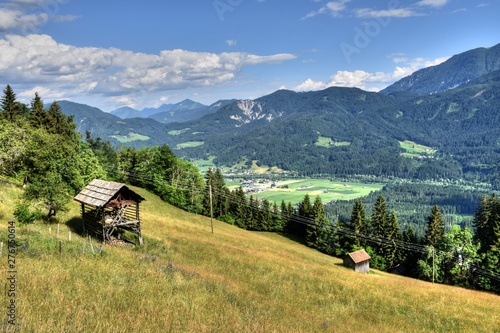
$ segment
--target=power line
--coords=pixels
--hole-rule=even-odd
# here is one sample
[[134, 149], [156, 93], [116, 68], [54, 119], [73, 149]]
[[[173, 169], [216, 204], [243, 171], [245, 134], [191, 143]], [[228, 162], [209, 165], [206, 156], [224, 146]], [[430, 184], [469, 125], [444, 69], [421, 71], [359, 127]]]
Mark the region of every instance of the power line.
[[[357, 233], [353, 230], [348, 228], [343, 228], [330, 222], [319, 226], [314, 219], [293, 213], [288, 217], [290, 222], [304, 225], [307, 227], [321, 227], [342, 236], [361, 239], [374, 244], [393, 246], [406, 251], [422, 253], [428, 253], [429, 247], [419, 244], [406, 242], [399, 239], [392, 239], [376, 235], [363, 233]], [[251, 210], [261, 213], [268, 213], [279, 217], [279, 213], [272, 210], [268, 211], [264, 211], [260, 205], [251, 205], [247, 200], [241, 199], [225, 191], [215, 188], [211, 188], [212, 194], [215, 194], [225, 199], [230, 203], [238, 205], [245, 205], [245, 208]], [[155, 179], [149, 176], [135, 172], [126, 171], [122, 169], [118, 175], [144, 183], [148, 183], [155, 186]], [[168, 186], [178, 189], [188, 191], [202, 195], [206, 193], [207, 186], [203, 188], [196, 187], [193, 181], [191, 184], [179, 183], [173, 184], [167, 180], [164, 180]], [[475, 265], [470, 265], [470, 269], [472, 273], [476, 273], [495, 281], [500, 281], [500, 274], [485, 270]], [[449, 252], [433, 248], [434, 253], [441, 256]], [[448, 263], [458, 263], [460, 259], [457, 258]], [[116, 174], [119, 170], [107, 170]]]

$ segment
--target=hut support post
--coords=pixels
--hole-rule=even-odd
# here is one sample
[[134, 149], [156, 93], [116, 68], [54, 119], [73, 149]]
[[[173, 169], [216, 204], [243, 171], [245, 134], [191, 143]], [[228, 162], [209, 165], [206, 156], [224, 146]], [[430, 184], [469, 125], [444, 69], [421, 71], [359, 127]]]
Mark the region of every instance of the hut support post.
[[139, 206], [139, 204], [137, 201], [136, 208], [136, 217], [137, 223], [138, 235], [139, 245], [143, 246], [143, 241], [142, 236], [140, 224]]

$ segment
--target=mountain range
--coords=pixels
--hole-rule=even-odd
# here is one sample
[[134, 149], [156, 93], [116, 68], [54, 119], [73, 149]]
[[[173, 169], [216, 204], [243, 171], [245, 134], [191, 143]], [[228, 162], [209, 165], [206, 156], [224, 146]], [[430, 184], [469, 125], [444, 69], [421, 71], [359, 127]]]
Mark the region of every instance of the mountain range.
[[109, 113], [123, 119], [136, 118], [151, 118], [161, 123], [184, 122], [198, 119], [207, 114], [214, 113], [221, 107], [234, 101], [235, 100], [220, 100], [210, 105], [206, 105], [189, 99], [173, 104], [163, 104], [157, 108], [145, 108], [140, 111], [127, 106], [119, 108]]
[[[211, 158], [219, 165], [234, 165], [240, 162], [251, 164], [255, 159], [259, 165], [275, 166], [305, 175], [326, 174], [348, 175], [357, 174], [420, 178], [467, 178], [495, 182], [499, 171], [500, 151], [500, 44], [490, 48], [479, 48], [456, 55], [439, 65], [420, 70], [377, 93], [353, 88], [332, 87], [321, 91], [299, 92], [283, 90], [252, 100], [225, 100], [206, 106], [189, 100], [173, 105], [164, 106], [165, 110], [152, 114], [153, 110], [143, 113], [150, 118], [126, 118], [137, 113], [127, 109], [113, 111], [127, 119], [122, 119], [94, 108], [66, 101], [60, 103], [63, 113], [74, 114], [79, 132], [90, 130], [93, 134], [114, 143], [139, 147], [147, 145], [167, 144], [176, 150], [176, 154], [188, 158]], [[426, 147], [422, 154], [408, 154], [407, 143]], [[425, 153], [425, 149], [436, 153]]]

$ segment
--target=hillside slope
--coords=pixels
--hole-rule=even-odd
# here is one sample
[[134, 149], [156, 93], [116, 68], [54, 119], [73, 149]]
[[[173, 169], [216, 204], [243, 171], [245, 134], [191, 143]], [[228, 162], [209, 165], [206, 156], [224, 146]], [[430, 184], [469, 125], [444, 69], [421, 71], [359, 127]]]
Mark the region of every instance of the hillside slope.
[[389, 86], [381, 91], [382, 94], [391, 94], [397, 92], [411, 92], [424, 95], [438, 93], [460, 86], [489, 73], [500, 70], [500, 44], [487, 48], [478, 48], [461, 53], [453, 56], [442, 64], [421, 69]]
[[[375, 271], [368, 274], [355, 273], [343, 267], [340, 259], [329, 257], [276, 234], [248, 232], [217, 221], [212, 235], [209, 219], [184, 212], [163, 203], [155, 196], [140, 189], [135, 189], [147, 199], [141, 207], [145, 247], [138, 249], [105, 246], [102, 252], [100, 242], [75, 235], [81, 223], [78, 217], [79, 207], [75, 202], [68, 213], [58, 218], [67, 222], [60, 227], [60, 235], [56, 234], [56, 225], [38, 223], [27, 227], [17, 227], [18, 251], [17, 255], [18, 319], [22, 319], [22, 331], [53, 332], [354, 332], [498, 332], [500, 328], [500, 301], [496, 295], [429, 283]], [[4, 226], [11, 215], [13, 205], [21, 189], [1, 184], [0, 196], [5, 208], [0, 215], [0, 222]], [[1, 228], [0, 239], [6, 241], [6, 228]], [[1, 262], [4, 270], [7, 262], [4, 252]], [[1, 294], [0, 303], [6, 304], [5, 293]], [[72, 241], [68, 240], [68, 231], [72, 231]]]

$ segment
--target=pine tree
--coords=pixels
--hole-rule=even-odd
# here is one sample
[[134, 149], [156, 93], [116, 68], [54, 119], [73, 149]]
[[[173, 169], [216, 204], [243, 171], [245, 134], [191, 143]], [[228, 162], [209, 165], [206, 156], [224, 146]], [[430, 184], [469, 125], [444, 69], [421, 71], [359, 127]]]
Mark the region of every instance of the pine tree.
[[325, 223], [326, 217], [325, 210], [320, 197], [316, 195], [315, 201], [312, 207], [311, 212], [311, 216], [312, 220], [307, 227], [306, 232], [306, 239], [308, 246], [317, 248], [319, 247], [318, 240], [319, 229], [323, 227]]
[[253, 198], [252, 194], [249, 199], [249, 212], [247, 221], [246, 225], [248, 230], [258, 230], [259, 208], [259, 204], [258, 199]]
[[29, 115], [29, 122], [33, 127], [38, 128], [46, 127], [48, 119], [47, 120], [48, 115], [44, 109], [44, 105], [42, 100], [36, 91], [35, 96], [31, 102], [31, 111]]
[[9, 84], [3, 91], [4, 95], [1, 100], [1, 108], [2, 110], [1, 115], [5, 118], [11, 122], [15, 122], [21, 114], [20, 104], [16, 100], [16, 95]]
[[303, 217], [308, 218], [312, 218], [313, 216], [313, 207], [311, 204], [310, 198], [309, 194], [306, 194], [304, 197], [303, 201], [300, 203], [298, 211], [298, 214]]
[[292, 217], [293, 226], [292, 224], [291, 226], [294, 234], [306, 240], [307, 234], [307, 229], [309, 224], [312, 223], [313, 213], [313, 207], [310, 200], [310, 195], [306, 194], [303, 200], [299, 205], [297, 213], [297, 216]]
[[364, 206], [361, 199], [357, 199], [354, 203], [351, 215], [351, 220], [350, 225], [356, 236], [354, 237], [353, 241], [353, 245], [358, 247], [365, 246], [365, 241], [361, 239], [358, 235], [367, 233], [367, 229], [366, 216]]
[[271, 231], [279, 232], [283, 231], [283, 223], [279, 209], [277, 204], [274, 200], [272, 208], [271, 221]]
[[[379, 195], [374, 206], [371, 217], [372, 236], [376, 238], [381, 238], [385, 237], [386, 232], [387, 218], [387, 206], [385, 200], [383, 196]], [[380, 246], [381, 248], [380, 242], [372, 244], [372, 248], [374, 249], [377, 254], [380, 254]]]
[[384, 238], [385, 238], [384, 244], [382, 246], [382, 252], [386, 262], [387, 268], [391, 268], [395, 266], [401, 260], [401, 256], [398, 253], [398, 249], [395, 243], [401, 239], [400, 229], [396, 213], [393, 209], [389, 215], [389, 216], [385, 230]]
[[73, 121], [73, 116], [67, 116], [63, 114], [60, 107], [55, 100], [50, 106], [47, 112], [47, 118], [46, 127], [49, 133], [61, 135], [69, 139], [74, 139], [72, 140], [78, 141], [78, 139], [75, 130], [76, 126]]
[[444, 229], [444, 221], [441, 213], [439, 209], [438, 205], [434, 205], [431, 211], [431, 213], [428, 219], [427, 227], [425, 237], [425, 244], [429, 246], [438, 247], [439, 244], [444, 235], [445, 230]]
[[[500, 274], [500, 201], [494, 193], [489, 199], [485, 196], [483, 198], [475, 213], [474, 224], [476, 231], [475, 239], [480, 242], [480, 247], [478, 252], [482, 257], [481, 268], [494, 274]], [[483, 289], [500, 292], [500, 283], [497, 281], [488, 277], [482, 276], [479, 278], [480, 284]]]
[[490, 200], [485, 193], [475, 213], [473, 224], [476, 229], [475, 235], [475, 239], [480, 242], [481, 247], [479, 252], [484, 253], [488, 252], [492, 242], [493, 238], [493, 208], [496, 198], [494, 194], [492, 196]]
[[[414, 251], [415, 250], [405, 247], [403, 250], [403, 257], [402, 259], [409, 272], [410, 275], [416, 274], [416, 268], [417, 262], [419, 258], [419, 253]], [[413, 225], [409, 224], [408, 228], [402, 233], [402, 238], [403, 242], [410, 244], [419, 244], [420, 242], [415, 232]]]
[[271, 207], [270, 203], [268, 199], [264, 198], [261, 202], [260, 208], [261, 214], [260, 213], [261, 218], [260, 225], [260, 230], [263, 231], [270, 231], [271, 229]]

